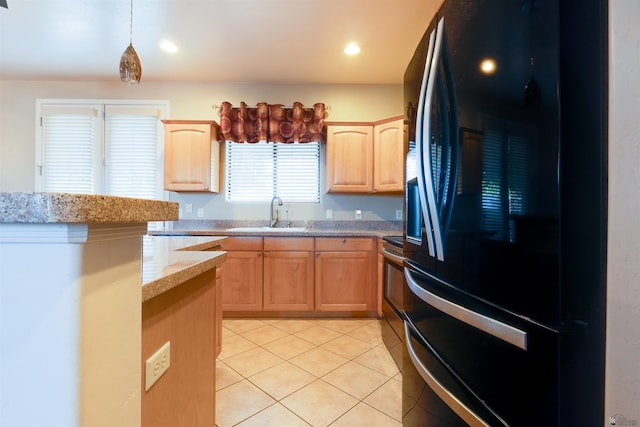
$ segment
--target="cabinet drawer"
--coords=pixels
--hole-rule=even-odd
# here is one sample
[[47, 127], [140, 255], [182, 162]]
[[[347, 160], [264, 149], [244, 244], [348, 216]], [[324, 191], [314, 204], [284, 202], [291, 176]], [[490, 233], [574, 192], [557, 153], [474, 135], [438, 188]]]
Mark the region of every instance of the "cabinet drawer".
[[371, 251], [373, 248], [371, 238], [348, 237], [344, 238], [340, 237], [334, 238], [325, 238], [315, 238], [315, 251]]
[[229, 237], [222, 245], [222, 249], [226, 251], [262, 251], [263, 239], [262, 237]]
[[291, 250], [296, 251], [314, 251], [314, 237], [264, 237], [264, 251], [282, 251], [284, 250], [289, 251]]

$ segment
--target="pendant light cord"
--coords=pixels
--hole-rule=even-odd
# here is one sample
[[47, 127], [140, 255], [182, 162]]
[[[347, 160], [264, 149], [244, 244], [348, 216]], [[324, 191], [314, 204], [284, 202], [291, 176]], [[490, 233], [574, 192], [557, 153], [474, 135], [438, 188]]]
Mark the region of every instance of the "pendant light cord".
[[133, 0], [131, 0], [130, 5], [130, 45], [132, 45], [132, 29], [133, 11]]

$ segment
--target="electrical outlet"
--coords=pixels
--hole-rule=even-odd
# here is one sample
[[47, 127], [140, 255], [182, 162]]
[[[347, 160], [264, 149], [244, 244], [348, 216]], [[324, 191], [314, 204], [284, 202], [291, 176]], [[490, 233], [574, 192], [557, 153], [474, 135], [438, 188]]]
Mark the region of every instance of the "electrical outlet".
[[193, 209], [193, 207], [192, 203], [186, 203], [185, 205], [185, 209], [186, 213], [192, 213]]
[[398, 220], [402, 220], [403, 218], [403, 211], [401, 210], [396, 210], [395, 213], [395, 219]]
[[199, 218], [203, 218], [204, 216], [204, 208], [198, 208], [197, 211], [197, 217]]
[[356, 210], [355, 213], [355, 219], [357, 220], [361, 220], [362, 218], [362, 211], [360, 210]]
[[170, 368], [170, 341], [167, 341], [156, 353], [146, 360], [145, 367], [145, 374], [146, 378], [145, 385], [145, 391], [149, 390], [154, 383]]
[[332, 209], [326, 209], [326, 219], [332, 219], [333, 217], [333, 213]]

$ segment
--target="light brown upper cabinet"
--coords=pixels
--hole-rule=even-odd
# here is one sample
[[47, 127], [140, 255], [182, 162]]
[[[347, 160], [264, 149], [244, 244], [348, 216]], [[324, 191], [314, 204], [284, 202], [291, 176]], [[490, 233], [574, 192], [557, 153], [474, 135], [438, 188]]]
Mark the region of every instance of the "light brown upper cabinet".
[[214, 121], [167, 120], [163, 120], [165, 137], [164, 180], [164, 186], [165, 190], [181, 192], [219, 192], [220, 148], [218, 137], [219, 125]]
[[374, 151], [373, 155], [374, 161], [373, 178], [374, 192], [402, 192], [404, 189], [404, 162], [407, 133], [406, 132], [403, 118], [399, 117], [374, 124]]
[[388, 119], [373, 123], [334, 123], [327, 126], [327, 158], [326, 163], [327, 191], [333, 193], [372, 193], [403, 192], [404, 160], [406, 141], [404, 119], [400, 116]]

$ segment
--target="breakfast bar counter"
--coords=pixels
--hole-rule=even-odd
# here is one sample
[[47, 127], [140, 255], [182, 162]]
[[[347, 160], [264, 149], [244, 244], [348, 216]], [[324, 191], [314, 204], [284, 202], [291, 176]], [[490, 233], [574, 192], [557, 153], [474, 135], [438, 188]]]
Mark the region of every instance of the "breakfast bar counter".
[[[100, 195], [56, 193], [0, 193], [0, 384], [0, 413], [6, 425], [63, 425], [71, 427], [85, 425], [140, 425], [141, 409], [142, 237], [147, 232], [147, 222], [177, 220], [178, 203]], [[39, 379], [37, 384], [24, 380], [24, 371]]]
[[142, 303], [146, 301], [216, 267], [220, 267], [226, 258], [226, 253], [220, 250], [222, 243], [228, 239], [224, 236], [147, 236], [143, 237], [142, 279]]

